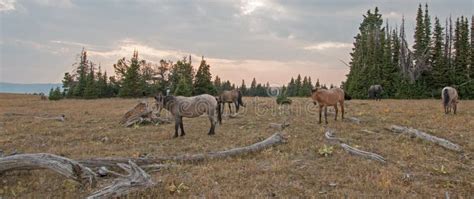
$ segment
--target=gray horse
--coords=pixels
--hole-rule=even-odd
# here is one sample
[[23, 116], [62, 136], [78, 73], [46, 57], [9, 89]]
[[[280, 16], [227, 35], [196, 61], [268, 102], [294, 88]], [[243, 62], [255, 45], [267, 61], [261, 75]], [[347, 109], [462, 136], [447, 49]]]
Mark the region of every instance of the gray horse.
[[451, 112], [451, 108], [452, 108], [455, 115], [457, 111], [458, 95], [457, 91], [455, 88], [449, 87], [444, 87], [442, 90], [442, 99], [443, 105], [445, 112], [445, 114], [447, 114]]
[[381, 100], [381, 95], [383, 91], [383, 89], [381, 85], [374, 85], [370, 86], [370, 87], [368, 91], [368, 98], [370, 99]]
[[[160, 94], [155, 97], [156, 103], [159, 113], [164, 108], [170, 112], [174, 116], [175, 122], [175, 132], [174, 137], [178, 137], [178, 130], [181, 129], [181, 136], [185, 135], [183, 124], [183, 117], [192, 118], [207, 114], [211, 123], [211, 127], [207, 135], [215, 135], [215, 126], [218, 121], [221, 125], [222, 119], [220, 109], [220, 104], [215, 97], [207, 94], [200, 95], [191, 97], [175, 96], [163, 96]], [[216, 112], [217, 114], [217, 120], [216, 117]]]

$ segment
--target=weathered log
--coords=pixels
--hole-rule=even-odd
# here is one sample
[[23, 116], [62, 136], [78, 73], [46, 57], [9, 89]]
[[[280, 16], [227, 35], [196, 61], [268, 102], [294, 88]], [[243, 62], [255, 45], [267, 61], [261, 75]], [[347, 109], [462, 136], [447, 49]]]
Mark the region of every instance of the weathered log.
[[49, 120], [53, 120], [63, 122], [65, 121], [65, 115], [63, 114], [59, 115], [61, 116], [49, 117], [43, 117], [35, 116], [36, 119]]
[[347, 152], [351, 154], [356, 155], [370, 159], [378, 161], [384, 163], [386, 163], [385, 159], [381, 156], [377, 154], [365, 151], [360, 150], [352, 147], [342, 142], [340, 138], [335, 137], [334, 132], [333, 130], [328, 128], [325, 133], [325, 138], [331, 141], [335, 141]]
[[364, 157], [378, 161], [384, 163], [386, 162], [385, 159], [381, 156], [377, 154], [365, 151], [360, 150], [352, 147], [344, 143], [341, 143], [340, 146], [346, 151], [351, 154], [352, 154]]
[[118, 163], [124, 163], [130, 160], [134, 162], [138, 165], [144, 165], [159, 164], [164, 162], [171, 161], [183, 163], [191, 163], [214, 159], [220, 159], [224, 158], [237, 156], [260, 151], [281, 144], [286, 143], [286, 139], [282, 133], [279, 132], [274, 134], [268, 138], [262, 141], [249, 146], [241, 147], [222, 151], [205, 153], [190, 155], [184, 155], [168, 157], [159, 157], [139, 158], [129, 159], [131, 158], [96, 158], [81, 160], [79, 162], [84, 165], [91, 167], [114, 166]]
[[126, 127], [130, 127], [136, 124], [154, 123], [163, 124], [171, 123], [170, 119], [166, 118], [161, 118], [157, 116], [153, 113], [153, 109], [149, 106], [147, 102], [143, 101], [138, 103], [135, 107], [127, 112], [122, 118], [120, 122], [120, 124], [122, 124]]
[[93, 186], [95, 185], [95, 180], [96, 174], [90, 169], [82, 165], [76, 161], [63, 157], [51, 154], [41, 153], [37, 153], [35, 154], [21, 154], [9, 156], [4, 157], [0, 158], [0, 173], [13, 170], [26, 170], [47, 169], [51, 170], [73, 180], [74, 180], [82, 184], [86, 184], [88, 183]]
[[283, 130], [291, 124], [284, 122], [283, 124], [277, 123], [270, 123], [269, 126], [271, 128], [273, 128], [279, 131], [282, 131]]
[[[351, 122], [356, 124], [360, 124], [361, 122], [362, 121], [358, 118], [349, 116], [348, 118], [347, 116], [343, 119], [346, 120], [347, 120]], [[327, 110], [329, 111], [327, 113], [330, 115], [335, 115], [335, 112]], [[341, 114], [339, 111], [339, 115]]]
[[126, 171], [127, 171], [128, 175], [120, 175], [121, 177], [115, 180], [112, 184], [101, 189], [95, 192], [91, 195], [87, 197], [88, 199], [103, 198], [113, 198], [121, 196], [136, 190], [148, 187], [155, 185], [154, 184], [151, 178], [144, 170], [139, 167], [133, 162], [129, 160], [128, 165], [120, 163], [116, 165]]
[[396, 133], [405, 133], [413, 137], [417, 137], [424, 140], [431, 142], [432, 142], [445, 148], [451, 150], [458, 152], [462, 152], [462, 147], [457, 144], [451, 142], [451, 141], [431, 135], [427, 133], [412, 128], [401, 126], [395, 125], [391, 125], [388, 129]]

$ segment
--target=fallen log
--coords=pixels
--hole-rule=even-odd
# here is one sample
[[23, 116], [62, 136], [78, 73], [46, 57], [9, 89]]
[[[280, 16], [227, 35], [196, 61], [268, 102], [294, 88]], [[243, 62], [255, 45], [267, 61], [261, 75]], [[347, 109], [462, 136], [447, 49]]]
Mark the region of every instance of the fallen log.
[[61, 116], [49, 117], [43, 117], [35, 116], [35, 119], [49, 120], [53, 120], [63, 122], [65, 121], [65, 115], [63, 114], [59, 115]]
[[132, 109], [126, 112], [124, 116], [122, 118], [120, 122], [120, 124], [122, 124], [126, 127], [130, 127], [136, 124], [154, 123], [161, 124], [167, 124], [172, 122], [169, 119], [165, 118], [161, 118], [157, 116], [153, 113], [153, 109], [149, 106], [147, 102], [143, 101], [141, 101]]
[[89, 167], [114, 166], [118, 163], [124, 163], [130, 160], [134, 162], [138, 165], [144, 165], [159, 164], [165, 162], [172, 161], [182, 163], [191, 163], [215, 159], [220, 159], [229, 157], [233, 157], [250, 153], [261, 151], [268, 148], [281, 144], [286, 143], [286, 137], [281, 133], [279, 132], [274, 134], [268, 138], [260, 142], [248, 146], [230, 149], [228, 150], [190, 155], [184, 155], [168, 157], [159, 157], [139, 158], [129, 159], [131, 158], [96, 158], [81, 160], [78, 162]]
[[351, 154], [374, 160], [378, 161], [382, 163], [386, 163], [385, 159], [381, 156], [377, 154], [361, 150], [355, 148], [342, 142], [340, 138], [335, 137], [334, 132], [333, 130], [328, 128], [325, 133], [325, 138], [329, 140], [334, 142], [335, 141], [347, 152]]
[[105, 198], [115, 198], [126, 194], [136, 190], [148, 187], [155, 185], [154, 184], [151, 178], [144, 170], [139, 167], [133, 162], [129, 160], [128, 165], [120, 163], [116, 165], [121, 168], [126, 171], [127, 171], [128, 175], [119, 175], [120, 177], [114, 181], [111, 185], [105, 187], [95, 192], [91, 195], [87, 197], [88, 199]]
[[398, 133], [405, 133], [411, 136], [412, 137], [416, 137], [427, 141], [432, 142], [445, 148], [451, 150], [458, 152], [462, 152], [462, 147], [457, 144], [451, 142], [451, 141], [431, 135], [427, 133], [420, 131], [416, 129], [405, 127], [403, 126], [393, 125], [388, 128], [388, 129], [393, 132]]
[[377, 154], [365, 151], [360, 150], [352, 147], [344, 143], [341, 143], [340, 146], [346, 151], [351, 154], [352, 154], [364, 157], [378, 161], [384, 163], [386, 162], [385, 159], [381, 156]]
[[13, 170], [27, 170], [48, 169], [80, 183], [83, 184], [89, 184], [95, 186], [96, 178], [95, 180], [96, 174], [90, 169], [82, 165], [76, 161], [63, 157], [51, 154], [41, 153], [34, 154], [21, 154], [9, 156], [4, 157], [0, 158], [0, 173]]
[[[362, 121], [358, 118], [354, 117], [349, 116], [351, 117], [345, 117], [344, 120], [347, 120], [351, 122], [356, 124], [360, 124], [361, 122]], [[335, 115], [335, 112], [330, 111], [326, 112], [331, 115]]]
[[281, 124], [279, 123], [270, 123], [269, 126], [271, 128], [273, 128], [279, 131], [281, 131], [288, 127], [290, 124], [285, 122]]

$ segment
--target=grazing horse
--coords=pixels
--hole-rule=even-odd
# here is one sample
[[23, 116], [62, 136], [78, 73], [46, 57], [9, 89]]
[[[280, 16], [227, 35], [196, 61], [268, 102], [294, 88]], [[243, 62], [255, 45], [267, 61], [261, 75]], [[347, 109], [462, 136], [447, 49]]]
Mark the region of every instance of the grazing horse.
[[[206, 94], [191, 97], [175, 96], [164, 96], [160, 94], [155, 97], [156, 103], [159, 113], [164, 108], [170, 112], [174, 116], [175, 122], [175, 132], [174, 137], [178, 137], [178, 130], [181, 129], [181, 136], [185, 135], [183, 124], [183, 117], [192, 118], [197, 117], [204, 114], [207, 114], [211, 123], [211, 127], [207, 135], [215, 135], [215, 126], [218, 121], [221, 125], [222, 119], [220, 109], [220, 105], [217, 101], [216, 98], [210, 95]], [[217, 111], [217, 121], [215, 115]]]
[[344, 119], [344, 101], [345, 95], [343, 89], [339, 88], [333, 88], [329, 90], [320, 88], [315, 88], [317, 89], [312, 89], [312, 93], [311, 97], [313, 101], [314, 105], [319, 104], [319, 122], [321, 125], [322, 109], [324, 106], [325, 116], [325, 123], [328, 124], [327, 119], [327, 106], [334, 106], [335, 110], [335, 120], [337, 120], [338, 109], [337, 104], [338, 103], [339, 103], [341, 107], [342, 119]]
[[381, 94], [383, 91], [383, 89], [381, 85], [374, 85], [370, 86], [370, 87], [368, 91], [368, 98], [370, 99], [381, 100]]
[[455, 115], [457, 111], [458, 95], [458, 94], [455, 88], [449, 87], [444, 87], [442, 90], [442, 101], [445, 112], [445, 114], [447, 114], [451, 112], [451, 109], [452, 107]]
[[236, 89], [233, 90], [227, 91], [223, 91], [222, 94], [220, 94], [218, 98], [219, 98], [220, 103], [222, 103], [222, 113], [224, 112], [225, 108], [225, 103], [228, 103], [230, 114], [232, 114], [231, 107], [231, 103], [234, 103], [236, 108], [236, 113], [238, 113], [240, 105], [241, 106], [245, 107], [245, 106], [242, 100], [242, 94], [240, 90]]

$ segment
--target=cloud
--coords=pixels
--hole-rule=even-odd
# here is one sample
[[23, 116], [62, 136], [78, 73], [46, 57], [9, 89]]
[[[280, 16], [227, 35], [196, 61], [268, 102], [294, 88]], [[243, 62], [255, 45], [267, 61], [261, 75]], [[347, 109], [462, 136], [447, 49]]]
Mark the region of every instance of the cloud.
[[16, 0], [0, 0], [0, 12], [6, 12], [15, 10], [16, 8], [15, 3], [16, 5]]
[[308, 46], [304, 47], [305, 50], [320, 50], [335, 49], [344, 48], [348, 48], [352, 47], [352, 44], [350, 43], [335, 42], [327, 41], [329, 42], [324, 42]]
[[38, 4], [44, 6], [51, 7], [68, 8], [75, 6], [71, 0], [33, 0]]

